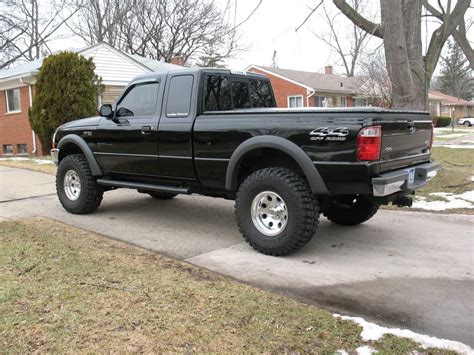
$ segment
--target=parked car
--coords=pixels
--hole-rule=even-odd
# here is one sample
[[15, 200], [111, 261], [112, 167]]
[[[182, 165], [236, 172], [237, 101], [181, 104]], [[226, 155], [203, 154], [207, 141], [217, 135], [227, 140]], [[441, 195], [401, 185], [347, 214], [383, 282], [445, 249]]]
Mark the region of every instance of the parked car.
[[51, 154], [58, 167], [56, 185], [60, 202], [67, 211], [77, 214], [91, 213], [99, 207], [105, 191], [120, 188], [131, 188], [161, 200], [171, 199], [178, 194], [198, 194], [235, 200], [235, 214], [238, 226], [246, 241], [259, 252], [272, 255], [286, 255], [304, 246], [315, 233], [321, 213], [334, 223], [344, 225], [357, 225], [373, 217], [381, 205], [410, 206], [412, 194], [436, 174], [439, 167], [430, 157], [433, 137], [432, 121], [428, 112], [386, 110], [381, 108], [297, 109], [277, 109], [273, 92], [269, 79], [262, 75], [247, 73], [238, 74], [224, 69], [187, 69], [162, 74], [155, 73], [139, 77], [131, 82], [114, 105], [103, 105], [100, 110], [101, 117], [93, 117], [67, 123], [56, 129]]
[[465, 125], [463, 126], [469, 127], [473, 125], [474, 125], [474, 118], [462, 118], [458, 120], [458, 124], [461, 125]]

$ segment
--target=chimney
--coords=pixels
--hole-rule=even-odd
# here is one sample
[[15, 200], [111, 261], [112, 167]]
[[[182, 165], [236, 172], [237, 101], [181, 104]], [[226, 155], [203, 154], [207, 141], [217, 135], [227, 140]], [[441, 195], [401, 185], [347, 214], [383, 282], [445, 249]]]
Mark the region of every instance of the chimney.
[[330, 65], [327, 65], [327, 67], [326, 65], [324, 69], [325, 73], [326, 74], [333, 74], [333, 67]]
[[185, 61], [183, 56], [181, 55], [176, 55], [171, 58], [170, 63], [176, 65], [183, 66], [185, 65]]

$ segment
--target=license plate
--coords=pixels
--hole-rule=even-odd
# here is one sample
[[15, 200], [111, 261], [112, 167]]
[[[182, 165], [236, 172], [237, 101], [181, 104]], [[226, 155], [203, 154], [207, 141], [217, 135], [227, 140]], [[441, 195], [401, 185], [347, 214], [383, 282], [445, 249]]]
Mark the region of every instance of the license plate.
[[410, 168], [405, 170], [408, 174], [408, 184], [413, 184], [415, 181], [415, 168]]

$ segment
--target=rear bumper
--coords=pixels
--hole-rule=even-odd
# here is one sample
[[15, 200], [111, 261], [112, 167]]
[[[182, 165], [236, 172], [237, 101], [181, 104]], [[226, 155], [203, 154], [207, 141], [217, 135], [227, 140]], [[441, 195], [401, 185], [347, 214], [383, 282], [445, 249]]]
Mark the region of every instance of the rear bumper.
[[51, 158], [52, 160], [55, 164], [57, 167], [59, 160], [59, 149], [57, 148], [55, 148], [50, 150]]
[[372, 178], [373, 195], [378, 197], [383, 196], [387, 196], [401, 191], [406, 192], [411, 192], [424, 186], [430, 180], [435, 177], [437, 172], [440, 168], [440, 164], [433, 162], [416, 165], [382, 174], [376, 178]]

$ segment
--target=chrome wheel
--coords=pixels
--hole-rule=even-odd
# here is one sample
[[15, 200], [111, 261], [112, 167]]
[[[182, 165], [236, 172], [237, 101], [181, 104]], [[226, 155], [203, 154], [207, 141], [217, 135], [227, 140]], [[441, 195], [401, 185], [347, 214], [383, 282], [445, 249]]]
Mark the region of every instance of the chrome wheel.
[[73, 170], [68, 170], [70, 171], [67, 171], [64, 177], [64, 191], [66, 195], [69, 200], [74, 201], [78, 199], [80, 195], [81, 189], [81, 184], [79, 176], [77, 172]]
[[253, 223], [257, 230], [263, 234], [269, 236], [275, 236], [281, 233], [286, 227], [288, 219], [288, 212], [287, 207], [283, 199], [277, 193], [270, 191], [265, 191], [258, 194], [253, 200], [251, 207], [251, 215]]

